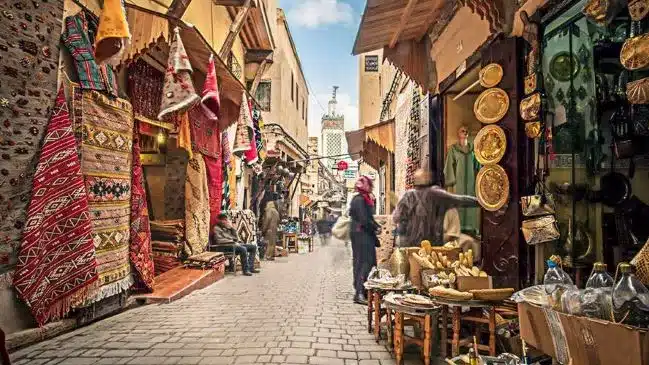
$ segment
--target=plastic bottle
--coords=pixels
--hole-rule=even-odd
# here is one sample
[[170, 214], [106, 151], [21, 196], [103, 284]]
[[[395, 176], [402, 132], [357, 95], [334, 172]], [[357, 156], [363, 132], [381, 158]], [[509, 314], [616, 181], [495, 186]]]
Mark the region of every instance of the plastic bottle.
[[593, 271], [586, 283], [586, 288], [600, 288], [611, 287], [615, 284], [614, 280], [607, 271], [607, 267], [606, 264], [600, 262], [596, 262], [593, 267]]
[[571, 279], [553, 258], [547, 260], [548, 269], [544, 276], [544, 280], [543, 283], [546, 287], [546, 291], [550, 294], [554, 290], [557, 285], [573, 285], [572, 279]]
[[633, 270], [633, 266], [627, 263], [620, 263], [618, 268], [621, 276], [615, 285], [612, 292], [613, 311], [616, 321], [639, 327], [649, 327], [649, 290], [636, 278]]

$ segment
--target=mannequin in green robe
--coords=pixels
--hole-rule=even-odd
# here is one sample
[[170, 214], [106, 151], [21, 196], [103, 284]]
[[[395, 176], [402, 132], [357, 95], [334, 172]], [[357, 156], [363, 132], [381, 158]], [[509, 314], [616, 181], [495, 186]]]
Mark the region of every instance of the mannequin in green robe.
[[[452, 145], [448, 150], [444, 169], [445, 183], [445, 189], [451, 189], [455, 194], [475, 196], [475, 178], [480, 166], [475, 157], [472, 143], [468, 141], [468, 128], [463, 126], [458, 129], [458, 142]], [[460, 218], [461, 227], [463, 233], [472, 234], [478, 234], [480, 228], [478, 208], [459, 208], [458, 211]]]

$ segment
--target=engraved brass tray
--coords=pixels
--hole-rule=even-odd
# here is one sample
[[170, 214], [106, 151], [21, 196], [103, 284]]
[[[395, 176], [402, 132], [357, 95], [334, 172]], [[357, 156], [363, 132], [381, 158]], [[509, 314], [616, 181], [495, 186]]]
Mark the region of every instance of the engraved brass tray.
[[624, 44], [620, 53], [620, 62], [626, 69], [631, 71], [645, 69], [649, 66], [649, 33], [627, 39]]
[[487, 165], [482, 167], [476, 178], [476, 196], [482, 208], [488, 211], [496, 211], [502, 208], [509, 200], [509, 182], [508, 177], [505, 171], [501, 166], [493, 164], [494, 165]]
[[491, 124], [500, 121], [505, 115], [508, 112], [510, 101], [508, 94], [502, 89], [498, 88], [492, 88], [486, 90], [479, 95], [474, 104], [474, 114], [479, 121], [486, 124]]
[[503, 77], [504, 72], [502, 66], [496, 63], [491, 63], [480, 70], [479, 75], [480, 84], [486, 88], [490, 88], [494, 87], [499, 84]]
[[483, 165], [494, 164], [499, 162], [506, 152], [507, 142], [505, 134], [503, 129], [496, 125], [487, 125], [479, 131], [474, 141], [474, 148], [475, 156], [479, 163]]
[[538, 138], [541, 134], [541, 124], [538, 120], [537, 122], [529, 122], [525, 123], [525, 132], [527, 136], [528, 137], [534, 139], [534, 138]]
[[639, 21], [646, 17], [649, 12], [649, 0], [629, 0], [628, 6], [631, 17], [633, 21]]

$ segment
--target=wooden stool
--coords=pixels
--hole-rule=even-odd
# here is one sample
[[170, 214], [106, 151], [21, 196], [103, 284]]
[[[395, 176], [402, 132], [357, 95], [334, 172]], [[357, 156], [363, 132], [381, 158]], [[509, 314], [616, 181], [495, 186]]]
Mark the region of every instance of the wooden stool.
[[308, 248], [309, 252], [313, 252], [314, 251], [313, 240], [313, 236], [309, 236], [308, 244]]
[[297, 235], [294, 233], [285, 233], [283, 237], [284, 241], [284, 248], [290, 253], [292, 250], [294, 253], [298, 253], [297, 239]]
[[[453, 358], [460, 355], [460, 347], [470, 347], [473, 342], [473, 337], [460, 339], [460, 330], [462, 321], [473, 323], [476, 325], [475, 335], [479, 338], [479, 326], [483, 324], [487, 324], [489, 333], [489, 345], [478, 344], [478, 350], [488, 352], [489, 356], [496, 356], [496, 326], [495, 315], [497, 302], [471, 301], [458, 301], [458, 302], [433, 298], [433, 301], [442, 306], [441, 313], [441, 353], [442, 357], [446, 357], [447, 353], [448, 339], [448, 313], [452, 310], [452, 328], [453, 332], [451, 342], [451, 354]], [[464, 314], [462, 312], [462, 307], [470, 307], [472, 310]], [[484, 308], [490, 313], [486, 318], [481, 312]]]
[[388, 345], [392, 346], [392, 316], [389, 310], [382, 306], [384, 296], [391, 292], [396, 293], [407, 293], [415, 290], [412, 287], [396, 289], [375, 287], [368, 285], [364, 285], [368, 292], [367, 296], [368, 300], [368, 332], [374, 334], [377, 344], [381, 339], [381, 326], [385, 326], [387, 328], [388, 338]]
[[[403, 357], [404, 347], [410, 344], [416, 344], [421, 348], [423, 360], [425, 365], [431, 365], [431, 359], [432, 345], [435, 341], [434, 337], [437, 334], [432, 330], [437, 324], [440, 308], [438, 307], [427, 309], [414, 308], [389, 301], [385, 298], [383, 303], [388, 313], [388, 317], [394, 316], [394, 324], [392, 325], [393, 335], [393, 347], [397, 365], [403, 365]], [[419, 325], [424, 329], [423, 338], [418, 338], [406, 336], [404, 332], [405, 322]]]

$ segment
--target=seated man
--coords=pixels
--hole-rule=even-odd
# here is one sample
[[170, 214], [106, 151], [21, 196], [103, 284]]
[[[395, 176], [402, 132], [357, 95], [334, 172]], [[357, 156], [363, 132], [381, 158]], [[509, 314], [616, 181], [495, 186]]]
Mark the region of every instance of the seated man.
[[[218, 217], [218, 221], [214, 226], [212, 230], [213, 235], [211, 249], [218, 252], [231, 253], [233, 249], [237, 255], [239, 255], [242, 267], [243, 273], [246, 276], [250, 276], [254, 273], [260, 273], [254, 267], [255, 258], [257, 254], [257, 246], [252, 244], [242, 244], [239, 238], [236, 230], [232, 225], [225, 213], [221, 213]], [[232, 263], [235, 271], [236, 269], [235, 263]]]

